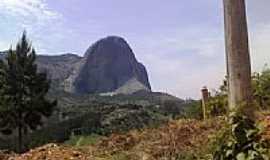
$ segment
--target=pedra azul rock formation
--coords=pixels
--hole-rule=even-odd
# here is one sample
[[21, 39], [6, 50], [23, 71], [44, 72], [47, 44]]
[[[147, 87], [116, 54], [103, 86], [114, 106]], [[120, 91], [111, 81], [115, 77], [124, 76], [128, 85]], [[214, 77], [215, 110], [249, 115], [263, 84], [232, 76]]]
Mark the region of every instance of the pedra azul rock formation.
[[75, 72], [76, 76], [72, 75], [71, 82], [71, 87], [74, 87], [69, 90], [76, 93], [109, 93], [113, 92], [127, 94], [140, 90], [151, 90], [146, 70], [144, 66], [136, 60], [135, 56], [132, 50], [128, 44], [124, 39], [119, 37], [112, 36], [100, 40], [91, 46], [86, 52], [82, 61], [81, 65], [76, 73]]
[[[146, 91], [151, 91], [151, 87], [148, 78], [147, 72], [143, 64], [138, 62], [130, 46], [123, 38], [115, 36], [109, 36], [98, 41], [91, 46], [85, 53], [83, 57], [78, 56], [75, 54], [68, 54], [53, 56], [39, 55], [37, 58], [37, 63], [39, 70], [47, 72], [52, 82], [54, 90], [60, 90], [77, 94], [99, 94], [103, 95], [126, 94], [131, 94], [135, 92], [143, 90]], [[2, 53], [0, 58], [4, 57]]]

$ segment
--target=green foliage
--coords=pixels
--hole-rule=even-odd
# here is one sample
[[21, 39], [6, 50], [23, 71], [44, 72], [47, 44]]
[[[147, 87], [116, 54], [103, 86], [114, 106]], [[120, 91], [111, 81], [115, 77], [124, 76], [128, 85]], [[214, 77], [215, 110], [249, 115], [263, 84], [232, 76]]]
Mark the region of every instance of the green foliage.
[[[99, 135], [104, 136], [108, 135], [112, 132], [116, 133], [121, 132], [125, 132], [131, 129], [140, 129], [146, 126], [149, 127], [155, 127], [165, 123], [169, 118], [161, 114], [155, 106], [151, 106], [145, 107], [134, 105], [109, 105], [99, 106], [101, 105], [94, 106], [90, 105], [84, 106], [75, 106], [66, 110], [68, 114], [69, 119], [60, 122], [56, 120], [48, 122], [48, 125], [34, 132], [29, 134], [24, 137], [24, 143], [28, 148], [26, 149], [34, 148], [43, 145], [47, 143], [61, 143], [66, 141], [70, 139], [72, 134], [76, 137], [80, 136], [95, 135]], [[12, 145], [6, 146], [0, 139], [0, 149], [14, 148]]]
[[94, 134], [90, 134], [92, 135], [80, 136], [71, 136], [69, 140], [65, 142], [65, 144], [77, 147], [89, 145], [93, 145], [96, 144], [101, 137], [100, 135]]
[[161, 106], [159, 108], [160, 112], [161, 112], [166, 116], [170, 116], [174, 119], [176, 119], [180, 114], [181, 116], [182, 110], [181, 106], [183, 105], [178, 105], [180, 104], [176, 101], [168, 100], [164, 100], [166, 101], [162, 102]]
[[206, 107], [207, 109], [207, 116], [218, 116], [223, 115], [227, 113], [228, 99], [228, 93], [227, 88], [228, 88], [227, 84], [227, 80], [224, 80], [223, 83], [224, 84], [220, 86], [219, 90], [215, 91], [214, 95], [210, 97]]
[[42, 125], [42, 117], [49, 117], [53, 111], [53, 108], [56, 104], [56, 102], [51, 102], [46, 99], [46, 95], [49, 89], [49, 82], [45, 73], [39, 73], [37, 70], [37, 65], [35, 64], [36, 56], [35, 51], [29, 43], [26, 37], [25, 31], [23, 35], [17, 46], [14, 52], [11, 47], [8, 53], [5, 60], [0, 60], [0, 99], [2, 100], [0, 104], [0, 132], [6, 135], [12, 134], [17, 128], [18, 144], [18, 150], [21, 151], [22, 137], [23, 135], [28, 133], [30, 129], [31, 130], [35, 130]]
[[183, 117], [191, 119], [201, 119], [202, 117], [202, 110], [200, 101], [194, 101], [188, 104], [187, 105], [184, 109], [183, 113]]
[[270, 105], [270, 70], [269, 68], [265, 68], [261, 73], [254, 73], [252, 78], [252, 82], [253, 92], [254, 98], [257, 105], [258, 106], [263, 109], [269, 109]]
[[229, 160], [233, 159], [240, 160], [267, 160], [269, 155], [269, 149], [270, 145], [268, 141], [262, 139], [260, 135], [261, 131], [261, 130], [255, 123], [255, 122], [242, 115], [236, 114], [238, 113], [234, 113], [231, 115], [230, 122], [230, 129], [225, 131], [217, 140], [217, 146], [218, 146], [216, 151], [214, 154], [214, 159], [217, 160]]
[[228, 101], [227, 94], [223, 94], [222, 92], [216, 92], [215, 96], [209, 98], [209, 100], [206, 107], [207, 107], [207, 115], [210, 116], [218, 116], [226, 114], [227, 112]]
[[[257, 73], [255, 72], [252, 77], [252, 85], [253, 95], [256, 106], [260, 107], [262, 109], [269, 109], [270, 105], [270, 69], [266, 67], [265, 67], [261, 73]], [[208, 105], [208, 114], [211, 115], [221, 114], [225, 112], [226, 112], [227, 107], [228, 103], [227, 104], [228, 99], [227, 92], [227, 82], [225, 79], [223, 84], [218, 91], [216, 91], [215, 95], [211, 97], [209, 102]]]

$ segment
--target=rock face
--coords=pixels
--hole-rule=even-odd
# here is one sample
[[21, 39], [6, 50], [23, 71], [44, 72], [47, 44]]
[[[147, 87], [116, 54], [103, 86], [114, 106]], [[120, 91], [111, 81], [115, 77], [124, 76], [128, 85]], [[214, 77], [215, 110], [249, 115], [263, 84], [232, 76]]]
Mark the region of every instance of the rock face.
[[[136, 60], [135, 56], [132, 50], [128, 44], [123, 38], [112, 36], [105, 38], [100, 40], [94, 44], [86, 51], [83, 62], [78, 71], [78, 75], [74, 77], [73, 81], [74, 87], [72, 91], [76, 93], [100, 93], [113, 92], [122, 87], [129, 81], [133, 79], [133, 83], [138, 83], [141, 85], [133, 85], [133, 88], [129, 88], [128, 92], [137, 91], [138, 89], [151, 90], [146, 70], [144, 66]], [[138, 86], [139, 88], [135, 87]]]
[[79, 65], [82, 58], [74, 54], [69, 54], [71, 53], [57, 56], [47, 56], [41, 55], [37, 56], [37, 63], [40, 70], [43, 71], [47, 72], [49, 77], [52, 81], [60, 81], [65, 79], [69, 77], [72, 71]]
[[[147, 72], [144, 66], [136, 60], [134, 53], [126, 41], [122, 38], [114, 36], [110, 36], [102, 39], [93, 44], [86, 52], [82, 58], [74, 54], [67, 54], [55, 56], [49, 56], [41, 55], [37, 56], [37, 64], [40, 71], [46, 71], [52, 81], [53, 89], [62, 90], [72, 93], [79, 94], [131, 94], [140, 90], [151, 91], [151, 87], [148, 78]], [[0, 59], [4, 57], [3, 54], [0, 54]]]

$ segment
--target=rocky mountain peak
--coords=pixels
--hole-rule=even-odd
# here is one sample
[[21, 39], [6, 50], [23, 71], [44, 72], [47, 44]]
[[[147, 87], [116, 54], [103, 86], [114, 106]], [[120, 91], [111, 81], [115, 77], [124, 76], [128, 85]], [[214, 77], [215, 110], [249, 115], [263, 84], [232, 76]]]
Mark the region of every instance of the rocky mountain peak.
[[138, 62], [132, 50], [128, 44], [123, 38], [115, 36], [109, 36], [98, 41], [91, 46], [86, 52], [84, 58], [84, 62], [80, 68], [78, 74], [74, 80], [74, 92], [79, 93], [104, 93], [116, 91], [118, 88], [122, 87], [125, 83], [134, 78], [136, 79], [149, 90], [151, 90], [151, 88], [148, 80], [148, 76], [145, 68], [142, 64]]
[[[131, 94], [140, 90], [151, 91], [151, 87], [148, 79], [148, 75], [144, 65], [137, 61], [134, 53], [128, 43], [125, 39], [117, 36], [108, 36], [108, 37], [100, 39], [88, 48], [83, 57], [68, 53], [67, 54], [51, 56], [41, 55], [37, 55], [37, 62], [39, 70], [47, 72], [49, 77], [52, 81], [54, 91], [55, 90], [63, 90], [67, 92], [79, 94], [102, 94], [106, 93], [115, 94]], [[4, 58], [4, 53], [0, 54], [0, 59]]]
[[[126, 56], [129, 54], [129, 56], [134, 56], [134, 54], [130, 54], [132, 51], [129, 45], [125, 39], [121, 37], [115, 36], [109, 36], [105, 38], [103, 38], [99, 40], [89, 47], [87, 51], [85, 53], [84, 57], [87, 57], [91, 55], [92, 54], [98, 53], [99, 54], [110, 54], [111, 56], [116, 55], [122, 54], [122, 55], [126, 54]], [[122, 52], [120, 51], [121, 49], [122, 51]], [[112, 51], [107, 51], [110, 50]], [[96, 51], [97, 50], [99, 51]]]

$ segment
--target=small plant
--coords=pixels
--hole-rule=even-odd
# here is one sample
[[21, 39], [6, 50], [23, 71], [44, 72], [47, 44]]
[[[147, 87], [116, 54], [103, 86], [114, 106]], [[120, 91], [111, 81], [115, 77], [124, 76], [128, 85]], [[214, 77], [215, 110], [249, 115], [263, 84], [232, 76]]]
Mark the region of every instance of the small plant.
[[261, 136], [261, 132], [262, 130], [258, 127], [254, 121], [245, 116], [237, 114], [238, 113], [233, 113], [230, 117], [230, 129], [225, 132], [224, 133], [219, 141], [220, 145], [217, 149], [217, 151], [213, 154], [214, 160], [234, 160], [232, 159], [239, 160], [268, 160], [269, 154], [269, 148], [270, 146], [268, 141], [263, 139]]
[[71, 136], [71, 137], [67, 142], [66, 140], [65, 144], [77, 147], [89, 145], [93, 145], [97, 143], [97, 142], [101, 137], [101, 136], [94, 134], [86, 136]]

